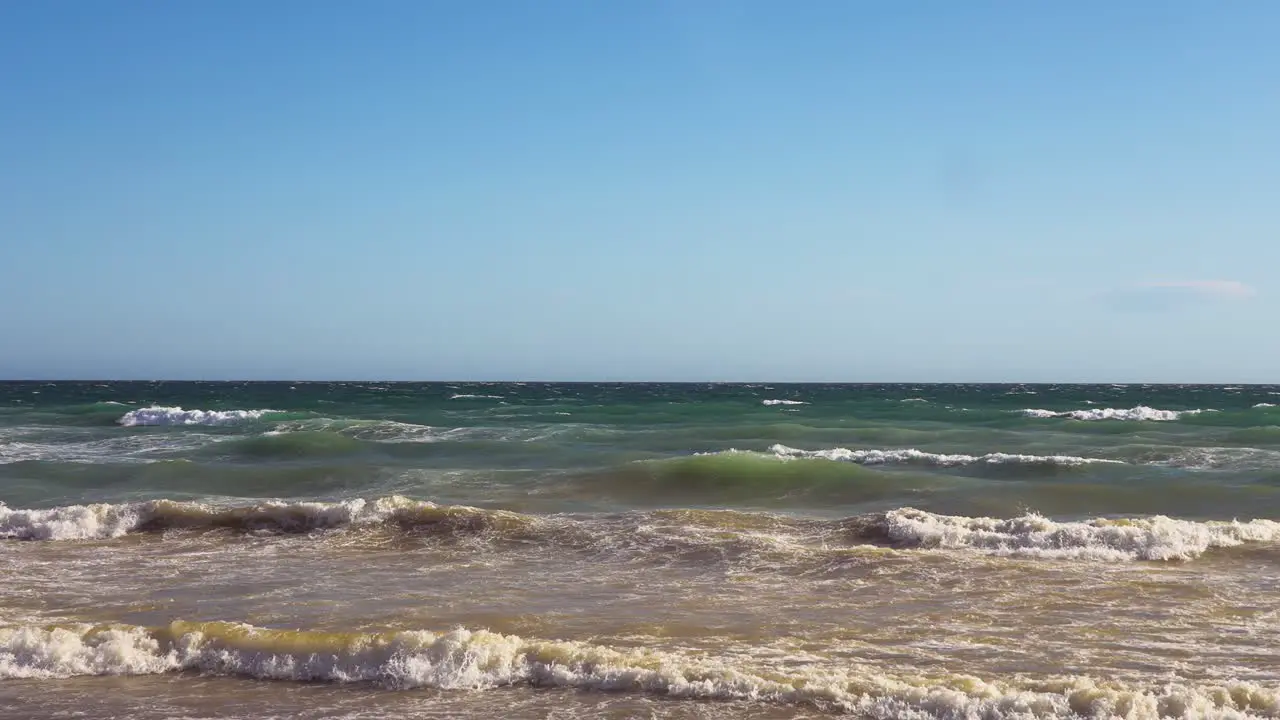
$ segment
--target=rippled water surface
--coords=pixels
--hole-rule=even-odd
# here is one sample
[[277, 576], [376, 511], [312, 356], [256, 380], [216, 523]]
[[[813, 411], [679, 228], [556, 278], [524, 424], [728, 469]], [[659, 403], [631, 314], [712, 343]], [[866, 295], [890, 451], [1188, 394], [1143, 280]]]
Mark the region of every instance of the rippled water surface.
[[549, 717], [780, 718], [841, 715], [860, 717], [1272, 717], [1280, 715], [1280, 546], [1280, 387], [1183, 386], [20, 383], [0, 386], [0, 713], [7, 717], [211, 717]]

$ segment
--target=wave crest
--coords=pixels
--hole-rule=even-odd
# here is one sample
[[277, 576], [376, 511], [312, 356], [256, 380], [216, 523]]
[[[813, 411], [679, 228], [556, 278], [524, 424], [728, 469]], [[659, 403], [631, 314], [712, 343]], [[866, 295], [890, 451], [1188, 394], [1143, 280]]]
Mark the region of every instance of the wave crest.
[[1137, 406], [1129, 409], [1100, 408], [1066, 411], [1057, 411], [1034, 408], [1024, 409], [1020, 411], [1025, 417], [1042, 419], [1053, 418], [1065, 418], [1083, 421], [1114, 420], [1127, 421], [1175, 421], [1185, 415], [1195, 415], [1206, 411], [1201, 409], [1181, 410], [1165, 410], [1142, 406]]
[[267, 502], [251, 506], [219, 507], [201, 503], [160, 500], [132, 503], [65, 506], [41, 510], [13, 510], [0, 504], [0, 538], [24, 540], [81, 540], [117, 538], [133, 532], [158, 532], [181, 529], [228, 529], [246, 532], [302, 533], [353, 526], [393, 523], [420, 528], [433, 526], [445, 530], [467, 530], [473, 533], [496, 528], [524, 527], [532, 524], [535, 518], [505, 511], [458, 506], [443, 506], [398, 495], [371, 500], [357, 499], [338, 502]]
[[954, 467], [978, 464], [995, 465], [1027, 465], [1073, 467], [1089, 464], [1124, 464], [1120, 461], [1065, 455], [1047, 455], [1013, 454], [996, 452], [980, 455], [931, 453], [912, 448], [902, 449], [858, 449], [836, 448], [820, 450], [802, 450], [775, 443], [769, 450], [776, 456], [783, 459], [802, 458], [822, 459], [868, 465], [897, 464], [917, 464], [941, 467]]
[[1034, 513], [1008, 519], [940, 515], [910, 507], [838, 520], [804, 518], [760, 512], [669, 510], [601, 516], [530, 515], [501, 510], [445, 505], [398, 496], [370, 500], [358, 499], [339, 502], [274, 502], [228, 507], [164, 500], [133, 503], [68, 506], [39, 510], [13, 510], [0, 503], [0, 539], [41, 541], [100, 540], [147, 532], [229, 530], [233, 532], [295, 534], [375, 526], [452, 541], [513, 542], [520, 546], [557, 546], [626, 557], [703, 557], [708, 549], [731, 562], [765, 560], [778, 567], [799, 567], [830, 552], [885, 545], [904, 550], [938, 550], [1033, 558], [1112, 562], [1193, 560], [1211, 549], [1280, 541], [1280, 523], [1270, 520], [1197, 522], [1162, 516], [1058, 522]]
[[215, 426], [232, 425], [257, 420], [268, 414], [279, 413], [283, 411], [267, 409], [235, 410], [218, 411], [214, 410], [185, 410], [180, 407], [151, 406], [130, 411], [118, 419], [117, 423], [125, 427], [148, 426], [177, 426], [192, 425]]
[[1280, 540], [1280, 523], [1263, 519], [1246, 522], [1196, 522], [1160, 516], [1129, 519], [1097, 519], [1075, 522], [1056, 522], [1035, 513], [1007, 519], [940, 515], [913, 508], [903, 508], [869, 518], [858, 518], [850, 521], [850, 527], [858, 536], [889, 541], [893, 546], [911, 548], [965, 549], [998, 555], [1121, 562], [1126, 561], [1186, 561], [1198, 557], [1210, 549], [1239, 546], [1247, 542], [1275, 542]]
[[1017, 717], [1224, 718], [1273, 714], [1280, 703], [1276, 690], [1237, 680], [1203, 687], [1170, 682], [1150, 689], [1080, 677], [992, 682], [965, 675], [899, 676], [858, 662], [836, 669], [794, 667], [644, 648], [621, 648], [570, 640], [541, 640], [462, 627], [442, 634], [418, 629], [375, 633], [275, 630], [232, 622], [178, 622], [157, 628], [123, 625], [0, 628], [0, 679], [52, 679], [91, 675], [149, 675], [183, 671], [278, 681], [347, 683], [363, 682], [390, 689], [429, 688], [479, 690], [518, 685], [612, 692], [630, 692], [685, 699], [801, 705], [870, 717], [984, 717], [998, 720]]

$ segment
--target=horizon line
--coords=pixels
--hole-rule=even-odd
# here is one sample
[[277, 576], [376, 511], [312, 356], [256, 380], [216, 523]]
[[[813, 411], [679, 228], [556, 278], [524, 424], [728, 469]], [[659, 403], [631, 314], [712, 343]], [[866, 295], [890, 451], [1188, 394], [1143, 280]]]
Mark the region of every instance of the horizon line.
[[1275, 386], [1280, 382], [1237, 381], [1232, 382], [1103, 380], [1037, 381], [1002, 380], [998, 381], [920, 381], [898, 380], [885, 381], [841, 380], [608, 380], [484, 379], [374, 379], [332, 378], [328, 379], [236, 378], [211, 379], [204, 378], [0, 378], [0, 384], [41, 383], [218, 383], [303, 384], [366, 383], [399, 384], [592, 384], [645, 385], [665, 384], [674, 385], [956, 385], [1133, 385], [1160, 386], [1198, 385], [1245, 386]]

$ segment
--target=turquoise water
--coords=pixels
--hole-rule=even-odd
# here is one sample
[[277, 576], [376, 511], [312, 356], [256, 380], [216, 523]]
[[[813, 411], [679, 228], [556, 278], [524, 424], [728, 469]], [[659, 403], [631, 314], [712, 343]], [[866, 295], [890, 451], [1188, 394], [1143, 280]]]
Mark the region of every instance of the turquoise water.
[[[8, 567], [0, 592], [0, 710], [43, 707], [53, 716], [108, 687], [113, 700], [102, 712], [123, 717], [254, 716], [227, 696], [252, 696], [281, 717], [490, 716], [710, 717], [778, 717], [838, 713], [877, 717], [1276, 716], [1280, 551], [1280, 386], [399, 383], [85, 383], [0, 383], [0, 559]], [[324, 681], [310, 693], [267, 679]]]
[[66, 383], [0, 385], [0, 499], [13, 507], [47, 507], [67, 502], [115, 502], [142, 499], [263, 498], [338, 499], [395, 493], [439, 501], [543, 509], [615, 509], [635, 506], [783, 508], [814, 512], [848, 512], [906, 503], [943, 512], [1009, 514], [1031, 509], [1050, 514], [1170, 513], [1208, 519], [1274, 511], [1280, 462], [1280, 395], [1274, 387], [1148, 386], [781, 385]]

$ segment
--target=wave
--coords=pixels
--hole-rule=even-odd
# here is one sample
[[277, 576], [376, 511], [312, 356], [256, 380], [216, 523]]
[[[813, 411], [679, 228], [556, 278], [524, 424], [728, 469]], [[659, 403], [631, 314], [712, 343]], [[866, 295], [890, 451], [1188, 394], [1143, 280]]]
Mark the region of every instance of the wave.
[[803, 706], [873, 718], [976, 717], [992, 718], [1160, 717], [1235, 718], [1272, 715], [1280, 701], [1278, 689], [1238, 680], [1199, 686], [1170, 681], [1150, 688], [1082, 677], [988, 681], [965, 675], [900, 675], [856, 662], [837, 669], [795, 667], [645, 648], [619, 648], [581, 641], [528, 639], [515, 635], [460, 628], [447, 632], [401, 630], [378, 633], [277, 630], [236, 623], [175, 621], [166, 626], [99, 625], [27, 626], [0, 628], [0, 679], [51, 679], [103, 675], [153, 675], [183, 671], [259, 680], [366, 684], [392, 690], [421, 688], [476, 691], [515, 686], [642, 694], [684, 700], [735, 701]]
[[1251, 406], [1255, 409], [1259, 409], [1272, 408], [1276, 407], [1276, 404], [1272, 403], [1261, 402]]
[[761, 404], [768, 406], [787, 405], [804, 405], [809, 403], [802, 401], [783, 399], [764, 399]]
[[276, 423], [271, 431], [263, 433], [263, 437], [286, 438], [293, 434], [324, 433], [335, 437], [338, 443], [352, 439], [374, 443], [394, 444], [476, 440], [502, 440], [518, 434], [516, 430], [499, 427], [467, 426], [459, 427], [440, 427], [390, 420], [313, 417], [300, 420], [293, 420]]
[[529, 515], [507, 511], [444, 505], [396, 496], [367, 501], [360, 499], [338, 502], [270, 502], [247, 506], [220, 507], [204, 504], [163, 500], [133, 503], [57, 507], [45, 510], [11, 510], [0, 504], [0, 538], [35, 541], [106, 540], [134, 533], [164, 533], [170, 531], [226, 531], [255, 534], [302, 534], [373, 528], [441, 542], [469, 544], [478, 550], [561, 548], [622, 560], [666, 563], [674, 560], [702, 563], [711, 558], [733, 564], [782, 568], [798, 565], [809, 570], [815, 560], [820, 568], [826, 546], [840, 543], [846, 533], [839, 523], [733, 511], [669, 510], [601, 516]]
[[[249, 459], [330, 459], [337, 456], [386, 455], [401, 457], [419, 456], [439, 452], [426, 447], [440, 443], [490, 445], [493, 451], [512, 444], [532, 445], [564, 434], [593, 432], [600, 426], [564, 422], [517, 427], [485, 426], [439, 427], [386, 420], [367, 420], [316, 417], [296, 420], [269, 419], [270, 429], [261, 432], [263, 425], [242, 434], [231, 435], [214, 433], [210, 424], [178, 426], [192, 429], [183, 433], [116, 433], [106, 436], [83, 433], [49, 433], [45, 428], [16, 428], [15, 432], [0, 431], [0, 465], [32, 461], [96, 464], [147, 463], [168, 459], [237, 456]], [[505, 452], [518, 452], [518, 448], [506, 447]]]
[[151, 463], [171, 458], [176, 453], [201, 447], [203, 438], [185, 437], [179, 442], [170, 437], [146, 436], [136, 436], [65, 442], [44, 442], [0, 439], [0, 465], [24, 462], [47, 462], [93, 464]]
[[768, 451], [781, 459], [802, 458], [814, 458], [868, 465], [902, 464], [918, 464], [939, 467], [953, 467], [979, 464], [992, 465], [1021, 465], [1075, 467], [1090, 464], [1125, 464], [1121, 461], [1065, 455], [1037, 455], [1001, 453], [997, 452], [980, 455], [931, 453], [911, 448], [905, 449], [866, 449], [854, 450], [843, 448], [819, 450], [802, 450], [775, 443]]
[[146, 426], [176, 426], [193, 425], [216, 426], [230, 425], [257, 420], [268, 414], [279, 413], [284, 411], [265, 409], [216, 411], [217, 410], [185, 410], [180, 407], [152, 406], [131, 411], [120, 417], [116, 422], [125, 427]]
[[356, 456], [366, 454], [412, 457], [432, 456], [440, 452], [439, 444], [468, 445], [473, 452], [481, 445], [487, 445], [489, 454], [531, 452], [528, 446], [589, 427], [568, 423], [520, 427], [480, 426], [447, 428], [388, 421], [322, 421], [279, 423], [273, 430], [257, 435], [222, 440], [210, 450], [216, 454], [242, 455], [249, 458], [325, 458], [344, 455]]
[[1210, 549], [1233, 547], [1250, 542], [1275, 542], [1280, 540], [1280, 523], [1262, 519], [1245, 522], [1195, 522], [1162, 516], [1128, 519], [1095, 519], [1077, 522], [1057, 522], [1036, 514], [1004, 519], [940, 515], [912, 508], [902, 508], [876, 516], [857, 518], [847, 522], [857, 537], [889, 542], [894, 547], [974, 550], [995, 555], [1119, 562], [1128, 561], [1186, 561], [1198, 557]]
[[38, 509], [14, 510], [0, 503], [0, 538], [23, 540], [80, 540], [118, 538], [133, 532], [158, 532], [181, 529], [229, 529], [247, 532], [305, 533], [313, 531], [382, 523], [397, 523], [409, 526], [439, 525], [480, 531], [503, 526], [527, 526], [536, 521], [533, 517], [499, 510], [486, 510], [463, 506], [444, 506], [396, 495], [373, 500], [357, 499], [338, 502], [295, 502], [271, 501], [249, 506], [222, 507], [204, 503], [159, 500], [113, 504], [106, 503]]
[[453, 400], [462, 399], [502, 399], [505, 397], [501, 395], [479, 394], [454, 394], [449, 398]]
[[832, 572], [832, 559], [844, 562], [850, 552], [885, 552], [875, 545], [848, 546], [846, 529], [831, 520], [805, 520], [768, 514], [730, 511], [668, 510], [587, 516], [531, 515], [507, 511], [442, 505], [400, 497], [388, 497], [370, 501], [273, 503], [225, 508], [163, 500], [144, 503], [64, 507], [37, 511], [0, 509], [0, 538], [36, 541], [107, 540], [132, 533], [217, 532], [248, 534], [322, 534], [315, 539], [332, 535], [341, 542], [384, 542], [390, 539], [464, 547], [478, 553], [570, 551], [594, 559], [645, 564], [722, 565], [749, 572], [775, 571], [787, 573]]
[[1105, 408], [1096, 408], [1081, 410], [1061, 411], [1033, 408], [1024, 409], [1020, 411], [1025, 417], [1042, 419], [1053, 418], [1065, 418], [1083, 421], [1112, 420], [1129, 421], [1177, 421], [1181, 416], [1199, 414], [1207, 411], [1202, 409], [1180, 410], [1165, 410], [1142, 406], [1127, 409]]
[[282, 432], [273, 431], [259, 435], [219, 443], [213, 447], [219, 453], [227, 453], [252, 458], [318, 458], [361, 453], [368, 447], [366, 441], [344, 434], [319, 430], [298, 430]]
[[1264, 472], [1272, 471], [1280, 465], [1280, 451], [1248, 447], [1194, 447], [1192, 448], [1180, 448], [1174, 452], [1167, 452], [1158, 457], [1153, 457], [1148, 461], [1153, 465], [1193, 470], [1222, 470]]
[[40, 510], [14, 510], [0, 504], [0, 539], [51, 541], [112, 539], [132, 533], [227, 530], [244, 533], [306, 533], [375, 526], [419, 536], [536, 546], [556, 546], [636, 558], [707, 557], [707, 551], [729, 560], [768, 560], [774, 567], [799, 566], [812, 559], [821, 562], [826, 553], [887, 546], [894, 549], [972, 552], [989, 555], [1105, 562], [1190, 561], [1213, 549], [1280, 541], [1280, 523], [1269, 520], [1196, 522], [1162, 516], [1058, 522], [1034, 513], [1006, 519], [941, 515], [910, 507], [834, 520], [726, 510], [662, 510], [599, 516], [531, 515], [502, 510], [444, 505], [397, 496], [369, 500], [357, 499], [339, 502], [267, 502], [253, 505], [227, 506], [160, 500], [131, 503], [66, 506]]
[[599, 473], [583, 474], [578, 480], [582, 492], [624, 498], [633, 503], [668, 506], [691, 503], [700, 504], [733, 505], [737, 503], [790, 503], [810, 501], [852, 503], [907, 496], [915, 490], [947, 483], [949, 479], [918, 474], [892, 473], [851, 463], [834, 463], [814, 458], [783, 458], [773, 454], [733, 449], [638, 462]]

